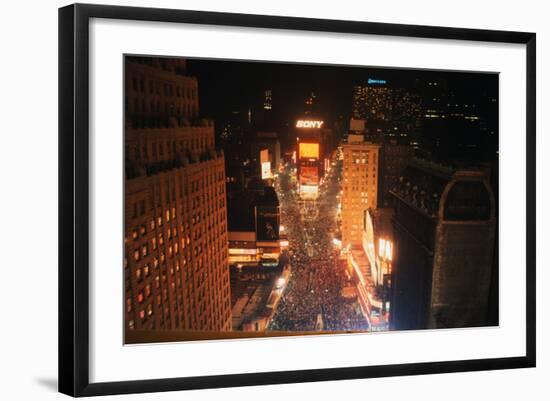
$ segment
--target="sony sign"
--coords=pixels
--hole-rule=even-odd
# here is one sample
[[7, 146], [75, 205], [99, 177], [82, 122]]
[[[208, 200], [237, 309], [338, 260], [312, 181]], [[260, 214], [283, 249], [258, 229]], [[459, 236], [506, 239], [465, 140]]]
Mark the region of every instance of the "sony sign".
[[296, 128], [315, 128], [320, 129], [322, 126], [324, 122], [323, 121], [309, 120], [298, 120], [296, 123]]

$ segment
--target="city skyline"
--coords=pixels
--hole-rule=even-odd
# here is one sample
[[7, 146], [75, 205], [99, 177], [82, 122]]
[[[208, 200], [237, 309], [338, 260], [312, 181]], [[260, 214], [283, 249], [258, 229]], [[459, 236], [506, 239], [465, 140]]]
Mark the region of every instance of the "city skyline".
[[163, 341], [168, 330], [181, 340], [277, 335], [481, 326], [498, 324], [498, 236], [498, 74], [197, 59], [126, 56], [125, 64], [126, 215], [125, 220], [126, 341], [131, 342]]

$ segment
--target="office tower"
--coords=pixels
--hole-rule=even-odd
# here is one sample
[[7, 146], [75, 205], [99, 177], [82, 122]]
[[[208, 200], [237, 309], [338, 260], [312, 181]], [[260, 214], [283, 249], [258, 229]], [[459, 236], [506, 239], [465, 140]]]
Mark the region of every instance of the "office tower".
[[213, 122], [199, 118], [198, 87], [197, 79], [186, 75], [185, 60], [126, 57], [125, 72], [126, 85], [125, 180], [125, 299], [126, 330], [157, 330], [222, 331], [231, 329], [230, 289], [227, 250], [228, 244], [227, 235], [224, 154], [215, 150]]
[[365, 210], [370, 208], [377, 209], [378, 187], [378, 177], [379, 155], [380, 145], [372, 142], [366, 141], [363, 135], [359, 135], [349, 134], [347, 143], [343, 143], [343, 185], [342, 208], [342, 238], [344, 247], [349, 245], [360, 244], [362, 240], [363, 217]]
[[401, 142], [397, 139], [392, 138], [385, 140], [380, 150], [380, 175], [379, 182], [378, 205], [381, 207], [387, 207], [391, 206], [392, 196], [389, 194], [390, 190], [396, 186], [406, 167], [413, 156], [413, 149], [410, 144]]
[[479, 326], [487, 324], [488, 302], [495, 242], [495, 202], [493, 193], [489, 184], [487, 171], [477, 168], [454, 169], [420, 160], [413, 160], [407, 168], [401, 181], [391, 192], [395, 199], [393, 264], [391, 281], [392, 293], [390, 327], [395, 330]]
[[376, 83], [357, 85], [353, 86], [353, 92], [352, 119], [362, 120], [389, 121], [392, 119], [392, 108], [393, 104], [392, 97], [393, 92], [391, 88], [387, 86], [386, 81], [376, 81]]

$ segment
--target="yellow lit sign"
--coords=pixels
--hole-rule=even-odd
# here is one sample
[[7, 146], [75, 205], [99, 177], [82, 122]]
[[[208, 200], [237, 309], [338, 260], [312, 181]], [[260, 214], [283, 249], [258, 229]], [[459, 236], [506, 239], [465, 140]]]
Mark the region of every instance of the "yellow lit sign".
[[298, 120], [296, 123], [296, 128], [314, 128], [319, 129], [323, 126], [324, 122], [325, 121], [313, 120]]
[[260, 152], [260, 162], [263, 163], [270, 161], [269, 158], [269, 153], [268, 149], [262, 149]]
[[319, 144], [315, 143], [300, 143], [299, 146], [299, 157], [300, 159], [309, 158], [313, 158], [318, 159], [319, 157]]
[[257, 254], [257, 250], [256, 249], [236, 248], [229, 248], [229, 250], [228, 250], [230, 255], [253, 255]]

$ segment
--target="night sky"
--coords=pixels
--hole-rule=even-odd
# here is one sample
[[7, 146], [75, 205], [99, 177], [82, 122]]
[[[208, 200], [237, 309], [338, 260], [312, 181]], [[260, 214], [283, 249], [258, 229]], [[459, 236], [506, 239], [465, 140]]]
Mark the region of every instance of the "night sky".
[[457, 97], [464, 101], [483, 103], [483, 99], [498, 98], [498, 75], [489, 73], [449, 72], [422, 70], [377, 69], [361, 67], [333, 66], [318, 64], [299, 64], [232, 61], [204, 59], [188, 59], [188, 73], [199, 78], [201, 115], [217, 119], [222, 118], [233, 110], [258, 107], [262, 104], [264, 89], [271, 89], [273, 93], [273, 109], [284, 120], [291, 121], [304, 110], [304, 102], [313, 90], [320, 104], [324, 120], [333, 121], [340, 116], [345, 120], [350, 119], [353, 85], [366, 82], [368, 78], [387, 80], [389, 86], [396, 88], [418, 89], [419, 83], [428, 80], [443, 79], [447, 81], [449, 91], [453, 91]]

